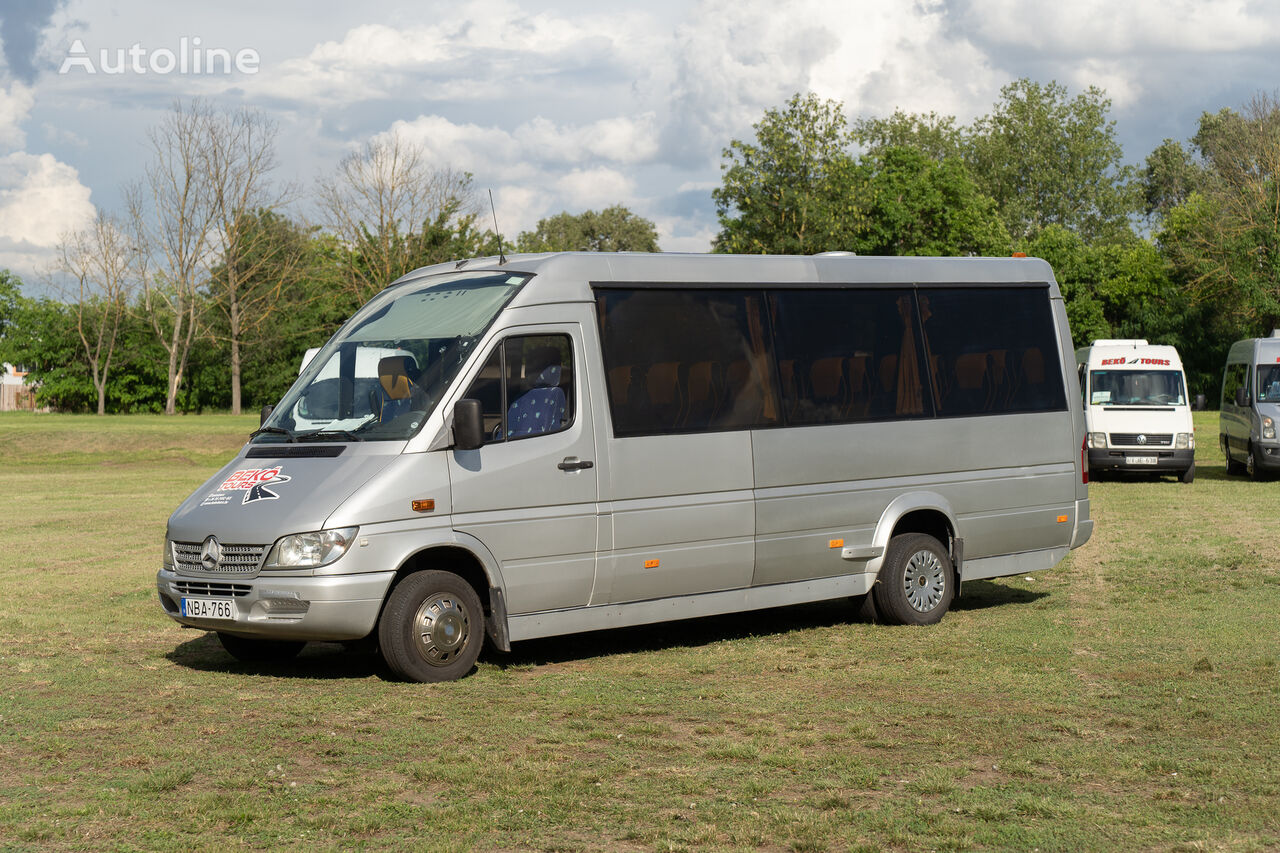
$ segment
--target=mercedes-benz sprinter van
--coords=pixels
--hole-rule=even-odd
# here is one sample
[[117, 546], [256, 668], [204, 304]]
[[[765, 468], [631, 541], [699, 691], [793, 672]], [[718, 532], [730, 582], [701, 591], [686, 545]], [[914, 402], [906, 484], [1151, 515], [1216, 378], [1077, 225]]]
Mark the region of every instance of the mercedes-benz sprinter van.
[[1114, 471], [1133, 473], [1176, 474], [1184, 484], [1194, 480], [1194, 429], [1182, 363], [1174, 346], [1150, 345], [1145, 339], [1103, 339], [1076, 351], [1089, 443], [1088, 458], [1091, 472]]
[[1226, 457], [1228, 474], [1246, 474], [1258, 480], [1280, 472], [1280, 442], [1277, 438], [1277, 424], [1280, 420], [1280, 328], [1268, 338], [1247, 339], [1234, 343], [1230, 348], [1224, 370], [1220, 414], [1220, 444]]
[[[157, 583], [160, 605], [178, 623], [218, 634], [228, 651], [243, 659], [290, 656], [307, 641], [374, 640], [395, 674], [418, 682], [458, 678], [471, 670], [486, 636], [500, 651], [523, 639], [870, 594], [881, 619], [901, 623], [936, 623], [965, 581], [1048, 569], [1091, 536], [1084, 430], [1064, 304], [1048, 264], [1035, 259], [815, 257], [578, 253], [476, 259], [424, 268], [392, 284], [349, 319], [308, 365], [244, 448], [170, 516]], [[318, 392], [332, 417], [319, 429], [307, 415]], [[382, 352], [372, 376], [361, 352]]]

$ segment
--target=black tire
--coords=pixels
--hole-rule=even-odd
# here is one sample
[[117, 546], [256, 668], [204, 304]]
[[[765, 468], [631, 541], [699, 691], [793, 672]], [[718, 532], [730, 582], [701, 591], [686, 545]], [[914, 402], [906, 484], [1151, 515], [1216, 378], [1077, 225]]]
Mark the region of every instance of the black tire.
[[1267, 479], [1266, 475], [1257, 463], [1255, 456], [1255, 447], [1250, 442], [1245, 464], [1245, 471], [1252, 480], [1257, 481], [1262, 481]]
[[1191, 466], [1183, 471], [1179, 476], [1180, 483], [1189, 484], [1194, 481], [1195, 473], [1195, 465], [1193, 461]]
[[873, 589], [876, 609], [881, 619], [891, 624], [920, 625], [936, 623], [945, 615], [954, 596], [954, 575], [952, 563], [944, 546], [934, 537], [919, 532], [895, 536], [889, 543], [884, 562]]
[[483, 609], [476, 591], [458, 575], [442, 571], [421, 571], [404, 578], [391, 592], [378, 625], [379, 648], [386, 663], [398, 677], [415, 682], [437, 682], [455, 680], [470, 672], [481, 651], [485, 633]]
[[233, 657], [242, 662], [254, 663], [287, 661], [297, 656], [305, 645], [305, 641], [287, 641], [242, 637], [218, 631], [218, 637], [224, 649]]

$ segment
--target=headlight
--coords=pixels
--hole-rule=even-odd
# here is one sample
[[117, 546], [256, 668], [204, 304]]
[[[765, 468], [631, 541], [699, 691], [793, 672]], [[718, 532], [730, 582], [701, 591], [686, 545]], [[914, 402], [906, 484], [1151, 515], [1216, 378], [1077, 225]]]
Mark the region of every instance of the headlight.
[[1177, 433], [1175, 440], [1175, 448], [1180, 449], [1194, 449], [1194, 433]]
[[1265, 439], [1276, 439], [1276, 432], [1274, 420], [1270, 417], [1264, 417], [1262, 420], [1262, 437]]
[[1093, 432], [1088, 434], [1090, 447], [1096, 449], [1104, 449], [1107, 447], [1106, 436], [1105, 432]]
[[166, 536], [163, 549], [162, 569], [171, 571], [175, 570], [172, 543]]
[[313, 568], [330, 564], [344, 555], [358, 532], [358, 527], [289, 535], [280, 538], [273, 546], [264, 565], [264, 569]]

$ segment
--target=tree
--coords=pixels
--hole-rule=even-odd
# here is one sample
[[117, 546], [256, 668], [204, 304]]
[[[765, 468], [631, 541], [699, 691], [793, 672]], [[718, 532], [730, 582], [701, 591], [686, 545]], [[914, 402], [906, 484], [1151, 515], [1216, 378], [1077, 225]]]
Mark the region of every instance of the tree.
[[591, 210], [575, 215], [565, 212], [539, 221], [534, 231], [521, 233], [517, 241], [518, 250], [523, 252], [584, 251], [609, 252], [658, 252], [657, 232], [653, 222], [633, 213], [625, 206], [615, 205], [598, 212]]
[[1053, 82], [1044, 85], [1022, 78], [1004, 87], [991, 113], [976, 120], [968, 132], [967, 163], [981, 190], [995, 199], [1008, 230], [1015, 240], [1026, 239], [1049, 225], [1059, 224], [1089, 240], [1124, 237], [1129, 231], [1129, 216], [1137, 210], [1138, 201], [1130, 169], [1122, 165], [1122, 150], [1115, 133], [1115, 122], [1107, 118], [1110, 104], [1103, 91], [1093, 86], [1071, 99], [1064, 87]]
[[930, 159], [941, 162], [949, 158], [963, 159], [966, 139], [965, 130], [957, 126], [954, 116], [940, 116], [932, 111], [926, 114], [909, 114], [896, 109], [890, 118], [862, 117], [854, 122], [852, 136], [865, 150], [867, 154], [875, 155], [889, 148], [910, 148], [918, 151]]
[[128, 236], [111, 216], [100, 211], [92, 228], [65, 236], [58, 247], [59, 266], [75, 283], [76, 292], [70, 306], [83, 357], [89, 370], [97, 398], [97, 415], [105, 415], [107, 385], [123, 321], [129, 308], [132, 286], [132, 271], [135, 253]]
[[[147, 168], [145, 183], [128, 188], [129, 208], [144, 263], [141, 269], [145, 314], [168, 355], [165, 414], [176, 413], [176, 401], [191, 349], [202, 321], [200, 290], [203, 283], [200, 273], [209, 252], [209, 228], [213, 212], [206, 162], [212, 110], [206, 103], [197, 99], [185, 106], [179, 102], [159, 124], [149, 132], [153, 158]], [[149, 212], [145, 200], [151, 201]]]
[[782, 109], [770, 109], [755, 127], [755, 144], [734, 140], [723, 152], [722, 185], [713, 191], [721, 230], [714, 243], [715, 252], [810, 254], [823, 251], [851, 249], [863, 224], [865, 213], [854, 201], [862, 174], [849, 151], [852, 141], [839, 103], [820, 100], [814, 95], [794, 95]]
[[954, 256], [959, 255], [1006, 255], [1010, 250], [1010, 239], [999, 217], [993, 200], [980, 193], [960, 160], [954, 156], [935, 161], [918, 149], [890, 146], [860, 160], [868, 175], [867, 182], [858, 185], [866, 195], [857, 202], [865, 212], [865, 220], [854, 245], [859, 253], [882, 255]]
[[1228, 110], [1203, 114], [1193, 145], [1199, 156], [1195, 164], [1200, 168], [1185, 197], [1166, 212], [1158, 238], [1196, 300], [1213, 304], [1219, 312], [1235, 317], [1243, 331], [1265, 332], [1280, 323], [1280, 102], [1273, 96], [1257, 95], [1239, 112]]
[[203, 166], [209, 183], [211, 248], [215, 251], [219, 274], [210, 276], [212, 303], [226, 318], [226, 342], [229, 349], [231, 414], [241, 414], [242, 349], [247, 339], [260, 337], [277, 305], [281, 278], [268, 279], [257, 273], [266, 265], [289, 267], [296, 257], [276, 258], [275, 252], [288, 250], [296, 244], [270, 240], [272, 229], [251, 227], [251, 218], [283, 204], [288, 191], [272, 189], [268, 179], [276, 164], [274, 149], [276, 125], [254, 110], [242, 109], [223, 113], [211, 113], [207, 118], [207, 143], [203, 152]]
[[429, 225], [448, 231], [473, 228], [478, 205], [472, 188], [470, 174], [430, 165], [424, 148], [393, 133], [389, 138], [370, 140], [363, 149], [344, 158], [334, 174], [322, 180], [317, 193], [326, 225], [343, 243], [351, 255], [346, 284], [360, 304], [395, 279], [415, 268], [421, 255], [423, 228]]

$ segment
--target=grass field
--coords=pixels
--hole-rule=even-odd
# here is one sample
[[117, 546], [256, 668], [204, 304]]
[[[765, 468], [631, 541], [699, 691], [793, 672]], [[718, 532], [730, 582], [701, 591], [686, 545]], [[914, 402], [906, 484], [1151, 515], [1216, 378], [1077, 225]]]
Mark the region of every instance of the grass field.
[[232, 662], [212, 636], [180, 628], [161, 613], [153, 590], [166, 517], [181, 499], [234, 453], [257, 418], [0, 415], [0, 849], [166, 850], [297, 849], [731, 850], [1272, 850], [1280, 848], [1280, 484], [1225, 477], [1213, 413], [1200, 413], [1196, 483], [1107, 481], [1091, 486], [1094, 539], [1054, 570], [1030, 577], [968, 583], [950, 615], [932, 629], [904, 629], [857, 622], [846, 601], [521, 644], [509, 656], [486, 652], [472, 677], [440, 686], [392, 683], [374, 658], [315, 643], [289, 665], [251, 666]]

